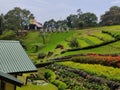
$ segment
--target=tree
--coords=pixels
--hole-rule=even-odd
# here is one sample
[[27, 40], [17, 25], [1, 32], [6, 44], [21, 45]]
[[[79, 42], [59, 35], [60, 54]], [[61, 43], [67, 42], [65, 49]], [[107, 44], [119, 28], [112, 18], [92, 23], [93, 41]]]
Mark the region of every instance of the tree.
[[27, 21], [30, 17], [32, 15], [33, 17], [33, 15], [29, 10], [18, 8], [20, 7], [15, 7], [14, 9], [9, 11], [5, 16], [5, 20], [6, 28], [13, 30], [23, 29], [25, 25], [26, 26], [27, 25]]
[[68, 27], [73, 28], [77, 28], [78, 26], [79, 19], [77, 15], [71, 15], [67, 17], [67, 21]]
[[101, 21], [100, 24], [103, 25], [115, 25], [120, 24], [120, 7], [116, 6], [112, 6], [109, 10], [110, 11], [106, 11], [105, 14], [104, 13], [101, 17]]
[[77, 10], [78, 15], [81, 15], [82, 14], [82, 10], [80, 9]]
[[70, 28], [77, 28], [78, 29], [83, 28], [83, 26], [89, 27], [94, 26], [98, 25], [97, 24], [97, 20], [98, 20], [97, 16], [93, 13], [87, 12], [89, 13], [82, 13], [81, 9], [78, 9], [77, 13], [78, 11], [78, 14], [76, 15], [71, 15], [67, 17], [67, 23]]
[[0, 34], [1, 36], [4, 28], [4, 15], [2, 13], [0, 16]]
[[2, 19], [0, 18], [0, 35], [2, 35], [2, 28], [1, 27], [2, 27], [1, 23], [2, 25]]
[[57, 22], [53, 19], [50, 20], [45, 22], [43, 26], [45, 28], [51, 27], [55, 27], [56, 23]]
[[87, 12], [88, 13], [84, 13], [80, 15], [80, 22], [81, 20], [83, 24], [84, 22], [84, 25], [89, 27], [94, 26], [98, 25], [97, 24], [97, 20], [98, 20], [97, 16], [93, 13]]

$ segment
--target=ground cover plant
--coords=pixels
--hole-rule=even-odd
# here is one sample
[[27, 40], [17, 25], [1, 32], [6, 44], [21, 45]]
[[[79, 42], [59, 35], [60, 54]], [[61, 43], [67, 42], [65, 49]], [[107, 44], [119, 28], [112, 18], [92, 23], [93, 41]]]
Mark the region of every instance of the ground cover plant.
[[110, 88], [105, 84], [101, 84], [93, 82], [90, 82], [85, 79], [77, 74], [74, 73], [65, 69], [66, 68], [62, 66], [57, 64], [53, 64], [45, 67], [54, 71], [57, 77], [57, 80], [58, 78], [61, 82], [62, 81], [67, 84], [67, 88], [73, 90], [110, 90]]
[[85, 64], [77, 63], [69, 61], [65, 62], [58, 63], [62, 65], [63, 65], [77, 69], [80, 69], [92, 74], [102, 77], [104, 77], [110, 80], [115, 80], [120, 82], [120, 69], [118, 68], [108, 67], [97, 64]]
[[[109, 26], [111, 27], [106, 27], [94, 28], [79, 30], [73, 30], [69, 32], [50, 33], [46, 33], [44, 37], [45, 41], [44, 43], [43, 38], [43, 37], [40, 32], [36, 31], [31, 31], [27, 34], [29, 35], [24, 36], [20, 39], [22, 42], [26, 47], [26, 49], [25, 49], [35, 64], [49, 61], [49, 59], [64, 56], [80, 54], [84, 54], [89, 55], [85, 57], [83, 56], [77, 57], [73, 57], [71, 60], [75, 61], [71, 63], [69, 63], [70, 67], [75, 66], [75, 68], [76, 69], [82, 69], [87, 72], [88, 72], [97, 76], [103, 77], [108, 79], [111, 80], [119, 81], [120, 80], [118, 75], [120, 75], [119, 73], [119, 69], [114, 70], [115, 68], [112, 69], [112, 67], [110, 68], [99, 65], [92, 65], [94, 64], [99, 64], [111, 66], [118, 67], [120, 66], [119, 62], [120, 46], [120, 42], [119, 40], [105, 45], [94, 48], [84, 50], [80, 50], [71, 52], [67, 52], [63, 54], [61, 54], [62, 51], [67, 49], [71, 49], [71, 47], [69, 45], [71, 39], [76, 38], [80, 46], [75, 48], [81, 48], [99, 44], [109, 41], [115, 40], [117, 38], [115, 37], [114, 37], [108, 33], [105, 33], [101, 31], [106, 30], [110, 29], [111, 30], [108, 31], [112, 33], [111, 29], [115, 30], [115, 31], [119, 31], [120, 27], [120, 26]], [[101, 86], [97, 84], [84, 81], [85, 80], [80, 78], [82, 77], [76, 75], [75, 73], [62, 69], [58, 69], [58, 73], [57, 71], [55, 72], [56, 78], [55, 80], [49, 81], [50, 78], [48, 78], [48, 80], [49, 82], [55, 84], [58, 88], [61, 82], [61, 81], [66, 84], [67, 84], [67, 88], [71, 88], [74, 90], [80, 90], [78, 89], [87, 90], [92, 89], [97, 90], [98, 88], [101, 90], [104, 88], [107, 88], [106, 85]], [[34, 86], [30, 85], [29, 87], [25, 86], [27, 87], [17, 88], [24, 90], [24, 88], [27, 90], [27, 88], [32, 87]], [[54, 68], [49, 68], [51, 67], [47, 68], [50, 69], [54, 71]], [[99, 69], [96, 68], [98, 67], [104, 70], [103, 71]], [[98, 54], [103, 54], [103, 56], [99, 56]], [[104, 56], [104, 54], [106, 54], [109, 56]], [[82, 65], [80, 63], [84, 63], [83, 67]], [[88, 63], [94, 63], [91, 65], [92, 64], [85, 64]], [[102, 72], [100, 73], [96, 72], [98, 71]], [[95, 67], [97, 71], [94, 70]], [[79, 77], [77, 78], [72, 78], [74, 77]], [[77, 66], [74, 65], [76, 65], [76, 61], [77, 63]], [[36, 85], [36, 90], [37, 90], [37, 86]], [[68, 73], [70, 73], [70, 75], [67, 74]], [[61, 85], [65, 86], [64, 84]], [[82, 66], [80, 66], [78, 64], [79, 64]], [[78, 67], [80, 67], [82, 68], [78, 68]], [[87, 69], [85, 68], [86, 66], [87, 68]], [[69, 76], [67, 77], [66, 77], [67, 75]], [[80, 80], [81, 82], [81, 83], [79, 82]], [[70, 83], [70, 84], [68, 83], [69, 81]], [[115, 56], [112, 55], [117, 55]], [[91, 69], [89, 68], [92, 67]], [[62, 74], [61, 76], [59, 75]]]
[[73, 61], [83, 63], [87, 63], [96, 64], [100, 64], [108, 66], [119, 67], [120, 69], [120, 56], [116, 55], [112, 56], [113, 55], [106, 55], [92, 54], [86, 54], [88, 55], [80, 56], [74, 56], [70, 59]]

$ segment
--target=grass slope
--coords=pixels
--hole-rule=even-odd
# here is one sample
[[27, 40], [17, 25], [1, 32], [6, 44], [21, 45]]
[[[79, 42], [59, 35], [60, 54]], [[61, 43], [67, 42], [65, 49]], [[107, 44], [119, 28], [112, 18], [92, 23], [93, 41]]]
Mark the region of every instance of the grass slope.
[[[70, 48], [68, 44], [70, 40], [74, 39], [72, 38], [77, 38], [77, 39], [79, 43], [81, 48], [84, 47], [90, 46], [91, 45], [100, 44], [100, 43], [112, 40], [114, 40], [115, 39], [111, 36], [107, 34], [102, 33], [102, 30], [108, 30], [112, 31], [110, 30], [120, 31], [120, 25], [116, 25], [118, 26], [111, 26], [99, 27], [86, 29], [78, 30], [72, 30], [69, 32], [52, 33], [45, 33], [45, 42], [46, 42], [43, 46], [42, 34], [41, 36], [40, 32], [31, 32], [26, 36], [23, 38], [24, 43], [27, 47], [27, 52], [30, 53], [36, 53], [43, 52], [47, 54], [50, 50], [51, 51], [54, 53], [52, 57], [53, 59], [54, 57], [54, 55], [64, 56], [66, 55], [79, 54], [83, 53], [84, 54], [91, 53], [108, 54], [119, 54], [120, 52], [120, 48], [119, 48], [120, 46], [119, 41], [114, 43], [112, 43], [108, 45], [102, 46], [97, 48], [84, 50], [68, 52], [64, 54], [61, 55], [60, 52], [62, 51], [59, 49], [55, 49], [55, 48], [58, 44], [62, 44], [64, 47], [64, 49], [66, 49]], [[37, 52], [35, 52], [35, 44], [41, 46]], [[95, 36], [90, 36], [90, 35], [94, 35]], [[103, 40], [99, 39], [102, 38]]]
[[[68, 46], [66, 42], [65, 43], [65, 39], [67, 39], [67, 38], [72, 36], [74, 31], [70, 31], [69, 33], [65, 32], [57, 33], [46, 33], [45, 36], [45, 43], [43, 48], [40, 48], [38, 52], [45, 52], [46, 53], [50, 51], [55, 49], [56, 45], [60, 44], [64, 45], [65, 48], [68, 48]], [[29, 34], [23, 38], [24, 44], [27, 46], [28, 50], [27, 48], [28, 52], [34, 52], [34, 44], [43, 44], [42, 34], [41, 36], [40, 32], [29, 32]]]

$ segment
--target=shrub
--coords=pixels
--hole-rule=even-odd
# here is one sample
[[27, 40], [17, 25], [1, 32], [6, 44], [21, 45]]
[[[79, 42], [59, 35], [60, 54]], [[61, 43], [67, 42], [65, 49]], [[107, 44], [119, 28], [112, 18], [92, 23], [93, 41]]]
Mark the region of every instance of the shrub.
[[78, 48], [79, 47], [79, 43], [77, 39], [75, 38], [74, 38], [69, 42], [69, 46], [72, 48]]
[[43, 59], [46, 55], [46, 54], [42, 52], [43, 53], [39, 53], [37, 57], [39, 59]]
[[56, 76], [54, 72], [48, 69], [49, 70], [46, 70], [44, 75], [46, 79], [50, 81], [51, 82], [55, 80], [56, 78]]
[[55, 49], [61, 48], [59, 49], [64, 49], [64, 46], [60, 44], [58, 44]]
[[53, 52], [49, 51], [47, 55], [47, 57], [49, 57], [53, 55]]
[[55, 80], [51, 83], [57, 86], [58, 88], [58, 90], [66, 90], [67, 86], [64, 82], [57, 80]]

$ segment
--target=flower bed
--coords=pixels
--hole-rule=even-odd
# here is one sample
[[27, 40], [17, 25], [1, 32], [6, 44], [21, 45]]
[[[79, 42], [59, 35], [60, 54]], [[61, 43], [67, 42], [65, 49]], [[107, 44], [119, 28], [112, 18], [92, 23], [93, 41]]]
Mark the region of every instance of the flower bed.
[[110, 55], [106, 55], [94, 54], [88, 54], [85, 56], [80, 56], [72, 57], [72, 59], [71, 60], [75, 62], [86, 63], [94, 63], [92, 64], [96, 63], [94, 64], [100, 64], [108, 66], [119, 67], [120, 69], [120, 56], [118, 55], [114, 56]]

